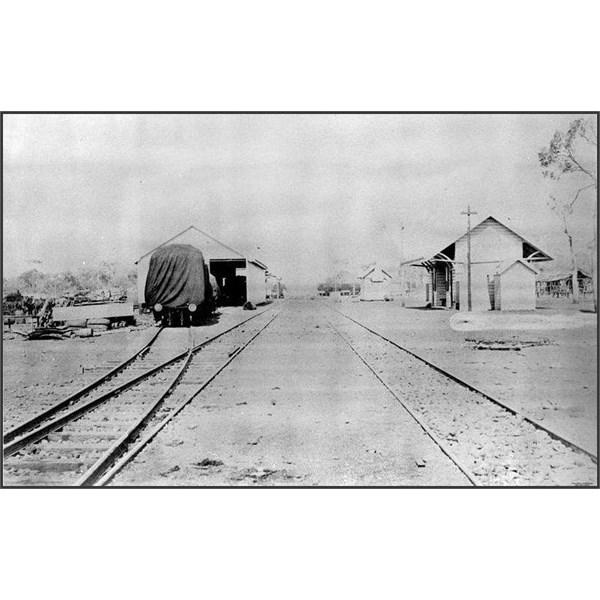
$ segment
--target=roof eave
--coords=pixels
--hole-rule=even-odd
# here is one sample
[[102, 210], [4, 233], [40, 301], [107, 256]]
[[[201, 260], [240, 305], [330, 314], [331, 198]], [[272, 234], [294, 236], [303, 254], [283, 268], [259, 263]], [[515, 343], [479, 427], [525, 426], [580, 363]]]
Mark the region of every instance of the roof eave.
[[172, 241], [178, 237], [191, 229], [193, 229], [206, 236], [218, 243], [240, 257], [241, 258], [248, 260], [245, 256], [236, 250], [225, 244], [213, 236], [195, 226], [196, 225], [191, 225], [166, 241], [160, 244], [139, 258], [134, 264], [138, 264], [141, 260], [145, 258], [151, 254], [156, 250], [161, 247], [168, 244]]

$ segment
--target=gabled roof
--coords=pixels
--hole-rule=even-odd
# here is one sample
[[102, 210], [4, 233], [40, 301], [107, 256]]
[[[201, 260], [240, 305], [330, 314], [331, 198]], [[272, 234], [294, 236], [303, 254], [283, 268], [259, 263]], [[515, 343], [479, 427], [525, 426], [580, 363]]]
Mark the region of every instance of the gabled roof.
[[[491, 215], [488, 216], [471, 229], [471, 233], [481, 228], [483, 228], [491, 221], [495, 222], [521, 239], [523, 243], [527, 244], [535, 252], [542, 255], [535, 260], [541, 261], [554, 260], [550, 256], [513, 229], [500, 221]], [[446, 254], [448, 249], [461, 240], [467, 237], [467, 233], [464, 233], [452, 242], [448, 244], [436, 254]]]
[[393, 278], [387, 271], [382, 268], [378, 267], [377, 263], [374, 263], [368, 267], [366, 271], [363, 275], [359, 277], [359, 279], [363, 279], [367, 277], [370, 274], [377, 268], [379, 268], [382, 273], [383, 273], [391, 279]]
[[526, 261], [522, 259], [518, 259], [513, 261], [506, 261], [502, 262], [497, 266], [496, 270], [499, 275], [503, 274], [515, 265], [515, 264], [520, 263], [535, 274], [539, 272], [531, 264]]
[[[526, 239], [519, 233], [507, 225], [503, 223], [491, 215], [488, 215], [487, 217], [478, 223], [471, 229], [471, 233], [479, 229], [483, 229], [488, 221], [493, 221], [497, 223], [518, 237], [520, 237], [523, 242], [528, 245], [536, 251], [543, 255], [544, 258], [540, 260], [552, 260], [552, 257], [550, 256]], [[452, 244], [447, 244], [450, 246], [467, 237], [466, 232], [462, 235], [452, 242]]]
[[231, 252], [243, 259], [245, 259], [262, 269], [267, 271], [267, 267], [261, 262], [257, 260], [248, 258], [241, 253], [227, 245], [213, 236], [200, 229], [193, 225], [192, 225], [151, 250], [138, 259], [135, 263], [136, 265], [141, 260], [151, 254], [157, 249], [169, 244], [183, 234], [191, 230], [195, 231], [209, 238], [224, 247]]

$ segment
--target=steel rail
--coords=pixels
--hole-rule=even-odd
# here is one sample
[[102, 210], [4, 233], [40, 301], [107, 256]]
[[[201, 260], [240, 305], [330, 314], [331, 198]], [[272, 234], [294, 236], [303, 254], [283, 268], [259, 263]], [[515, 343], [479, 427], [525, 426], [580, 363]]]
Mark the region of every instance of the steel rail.
[[41, 423], [64, 409], [85, 395], [92, 391], [123, 370], [133, 362], [140, 356], [147, 352], [163, 330], [160, 326], [150, 339], [145, 345], [124, 361], [112, 369], [108, 372], [56, 404], [45, 410], [39, 413], [30, 419], [21, 423], [8, 430], [3, 437], [3, 444], [5, 445], [24, 433], [34, 428]]
[[137, 384], [177, 361], [185, 358], [189, 352], [194, 353], [228, 333], [270, 310], [269, 308], [244, 320], [188, 350], [178, 354], [132, 378], [117, 387], [110, 390], [98, 397], [82, 405], [75, 407], [66, 413], [47, 423], [27, 432], [22, 436], [3, 446], [3, 453], [4, 457], [10, 456], [29, 444], [35, 443], [66, 424], [74, 420], [95, 407], [109, 400], [116, 395]]
[[3, 447], [3, 453], [5, 458], [14, 454], [23, 448], [40, 440], [56, 430], [116, 396], [151, 376], [184, 357], [188, 353], [183, 353], [183, 355], [178, 355], [128, 380], [119, 386], [108, 391], [100, 396], [73, 408], [62, 415], [14, 440]]
[[501, 401], [489, 395], [455, 375], [431, 362], [421, 356], [363, 324], [353, 318], [330, 306], [330, 309], [376, 336], [380, 338], [413, 357], [424, 363], [433, 369], [471, 391], [476, 393], [505, 410], [529, 423], [538, 429], [542, 430], [556, 440], [576, 451], [585, 454], [597, 465], [597, 456], [589, 451], [548, 428], [540, 423], [535, 419], [526, 415], [519, 411], [505, 404]]
[[88, 485], [94, 482], [107, 464], [114, 462], [125, 450], [131, 439], [135, 438], [164, 402], [166, 398], [176, 386], [190, 362], [193, 353], [190, 348], [180, 368], [167, 388], [136, 423], [122, 436], [79, 478], [75, 484], [77, 487]]
[[[174, 407], [166, 417], [155, 426], [141, 439], [135, 443], [136, 438], [145, 425], [156, 412], [159, 406], [152, 407], [129, 432], [122, 437], [104, 456], [79, 479], [76, 485], [81, 486], [93, 485], [98, 486], [103, 486], [110, 482], [139, 452], [153, 440], [155, 436], [199, 394], [263, 332], [279, 315], [281, 311], [276, 314], [247, 341], [230, 353], [227, 359], [205, 380], [199, 386], [196, 390]], [[175, 385], [185, 369], [183, 368], [176, 378]], [[127, 450], [127, 446], [133, 443], [136, 444]]]
[[367, 367], [414, 420], [441, 450], [455, 465], [473, 486], [479, 486], [477, 479], [470, 469], [464, 465], [460, 459], [456, 457], [450, 448], [423, 422], [419, 418], [382, 378], [370, 364], [344, 335], [325, 317], [326, 320], [330, 326], [350, 348]]

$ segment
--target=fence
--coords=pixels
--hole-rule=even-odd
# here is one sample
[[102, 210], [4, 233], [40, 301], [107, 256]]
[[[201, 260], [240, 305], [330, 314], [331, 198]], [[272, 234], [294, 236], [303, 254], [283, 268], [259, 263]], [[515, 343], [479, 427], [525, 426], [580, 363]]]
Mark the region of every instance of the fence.
[[[570, 278], [556, 281], [540, 281], [536, 282], [536, 297], [548, 296], [558, 298], [564, 297], [568, 298], [572, 296], [572, 281]], [[593, 285], [592, 280], [578, 280], [580, 296], [593, 296]]]

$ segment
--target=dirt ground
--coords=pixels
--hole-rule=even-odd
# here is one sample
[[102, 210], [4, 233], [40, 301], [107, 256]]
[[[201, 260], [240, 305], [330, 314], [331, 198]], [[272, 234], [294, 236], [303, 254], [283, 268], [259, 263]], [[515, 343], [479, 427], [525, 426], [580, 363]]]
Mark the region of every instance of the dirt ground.
[[466, 479], [325, 321], [322, 306], [307, 302], [289, 302], [280, 316], [194, 401], [173, 421], [113, 480], [113, 485], [240, 485], [244, 486], [261, 485], [470, 485]]
[[[5, 430], [21, 422], [28, 416], [52, 405], [106, 373], [141, 348], [156, 331], [153, 318], [143, 314], [138, 320], [138, 327], [111, 330], [92, 338], [73, 338], [62, 340], [43, 340], [29, 341], [14, 333], [15, 329], [24, 332], [31, 331], [32, 325], [12, 326], [12, 332], [5, 327], [3, 338], [3, 392], [2, 396], [3, 426]], [[193, 343], [197, 344], [253, 314], [236, 307], [222, 307], [211, 325], [192, 328]], [[186, 329], [167, 329], [162, 334], [165, 352], [170, 356], [189, 348], [190, 332]], [[260, 307], [257, 312], [261, 312], [270, 306]]]
[[[450, 327], [455, 311], [403, 308], [399, 302], [355, 302], [329, 303], [318, 300], [285, 301], [261, 309], [286, 309], [256, 340], [115, 479], [114, 485], [462, 485], [468, 483], [343, 342], [328, 327], [321, 311], [340, 310], [543, 424], [595, 454], [597, 435], [596, 315], [549, 309], [533, 313], [554, 326], [541, 329], [519, 329], [518, 324], [531, 323], [531, 315], [513, 315], [511, 329], [459, 330]], [[3, 335], [3, 420], [5, 430], [23, 420], [23, 415], [47, 407], [93, 380], [139, 349], [156, 330], [150, 321], [137, 328], [118, 330], [88, 339], [26, 341], [10, 332]], [[194, 345], [250, 316], [247, 311], [223, 308], [217, 323], [192, 330]], [[179, 353], [191, 343], [188, 329], [166, 331], [168, 352]], [[502, 345], [519, 345], [522, 350], [489, 350]]]
[[[456, 320], [466, 314], [451, 310], [425, 310], [417, 308], [403, 308], [400, 302], [367, 302], [347, 301], [330, 305], [459, 377], [487, 394], [536, 419], [549, 428], [593, 453], [597, 453], [597, 320], [595, 314], [565, 309], [549, 309], [513, 314], [503, 313], [473, 314], [472, 319], [486, 324], [483, 330], [456, 330], [451, 327], [451, 319]], [[499, 350], [509, 346], [519, 346], [521, 350]], [[499, 329], [491, 329], [495, 322]]]

